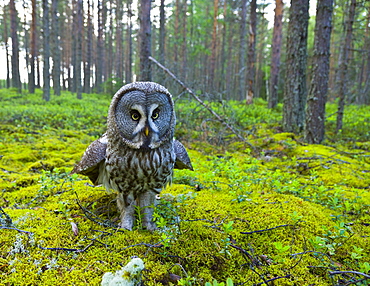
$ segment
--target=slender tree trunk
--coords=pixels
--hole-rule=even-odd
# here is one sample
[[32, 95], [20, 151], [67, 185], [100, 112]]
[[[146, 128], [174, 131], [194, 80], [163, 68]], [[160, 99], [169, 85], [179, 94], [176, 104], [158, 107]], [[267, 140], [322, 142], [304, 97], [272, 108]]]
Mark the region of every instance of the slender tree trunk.
[[82, 90], [81, 75], [82, 53], [82, 42], [83, 36], [82, 32], [83, 26], [83, 0], [77, 0], [77, 38], [75, 39], [76, 43], [76, 70], [75, 68], [76, 74], [75, 73], [76, 81], [76, 89], [77, 97], [78, 99], [82, 99]]
[[[114, 77], [113, 69], [114, 69], [113, 59], [114, 55], [113, 47], [112, 42], [114, 42], [113, 21], [113, 15], [112, 2], [108, 1], [109, 6], [107, 10], [107, 20], [109, 20], [109, 25], [107, 26], [111, 28], [106, 30], [105, 42], [106, 56], [105, 54], [106, 62], [106, 66], [105, 73], [104, 75], [106, 84], [105, 85], [106, 90], [103, 92], [107, 92], [107, 90], [108, 86], [110, 90], [113, 90], [113, 84], [112, 77]], [[109, 81], [107, 80], [110, 79]]]
[[9, 12], [7, 9], [10, 6], [4, 5], [3, 10], [3, 18], [4, 26], [3, 28], [4, 42], [6, 54], [7, 73], [6, 83], [6, 87], [9, 88], [10, 88], [11, 85], [10, 80], [10, 72], [9, 53], [8, 34], [7, 20], [7, 16]]
[[368, 7], [367, 8], [367, 20], [363, 50], [365, 51], [364, 53], [366, 60], [363, 61], [363, 74], [360, 80], [361, 83], [360, 86], [359, 92], [360, 94], [358, 102], [360, 104], [369, 104], [370, 102], [370, 6]]
[[[165, 59], [166, 55], [165, 44], [166, 34], [165, 25], [166, 21], [165, 10], [165, 0], [161, 0], [160, 5], [160, 20], [159, 39], [159, 61], [160, 61], [162, 65], [166, 66], [166, 62]], [[160, 71], [160, 82], [163, 82], [165, 79], [165, 75], [164, 71]]]
[[214, 0], [214, 9], [213, 22], [212, 41], [211, 55], [210, 62], [210, 67], [209, 80], [208, 85], [210, 90], [213, 91], [215, 87], [214, 84], [214, 78], [216, 66], [216, 62], [217, 42], [218, 42], [217, 33], [218, 19], [217, 21], [218, 11], [218, 0]]
[[51, 15], [52, 13], [52, 53], [53, 65], [52, 72], [53, 84], [54, 94], [58, 96], [61, 94], [61, 85], [60, 81], [61, 67], [61, 55], [60, 50], [59, 31], [60, 33], [59, 21], [58, 0], [52, 0]]
[[311, 144], [318, 144], [323, 141], [325, 132], [325, 106], [327, 99], [330, 61], [330, 41], [332, 25], [333, 0], [318, 0], [317, 5], [314, 45], [314, 53], [312, 67], [313, 67], [311, 85], [307, 100], [305, 134], [305, 141]]
[[126, 83], [132, 81], [132, 10], [131, 8], [132, 4], [131, 0], [127, 0], [127, 13], [128, 13], [127, 17], [128, 19], [126, 35], [126, 54], [125, 73], [125, 77]]
[[43, 7], [43, 55], [44, 59], [43, 66], [43, 79], [44, 83], [43, 88], [43, 98], [46, 102], [50, 100], [50, 65], [49, 60], [50, 56], [49, 37], [50, 39], [49, 32], [49, 11], [48, 0], [44, 0], [42, 1]]
[[271, 64], [270, 87], [270, 93], [268, 99], [268, 107], [273, 108], [277, 105], [278, 101], [278, 92], [280, 69], [280, 58], [281, 54], [282, 34], [282, 25], [283, 13], [284, 5], [282, 0], [276, 0], [275, 3], [276, 3], [274, 21], [273, 35], [272, 50]]
[[308, 15], [309, 4], [309, 0], [291, 0], [291, 4], [289, 13], [290, 17], [288, 29], [286, 55], [286, 70], [284, 95], [283, 118], [283, 127], [284, 131], [298, 133], [303, 130], [305, 119], [305, 106], [307, 90], [306, 89], [306, 76], [307, 54], [307, 33], [309, 14]]
[[140, 71], [139, 80], [144, 81], [151, 81], [152, 76], [151, 73], [151, 62], [148, 57], [151, 56], [151, 25], [150, 16], [151, 4], [151, 0], [140, 0], [139, 20], [140, 24], [139, 37], [139, 49], [140, 55], [139, 53], [140, 63]]
[[41, 71], [40, 71], [41, 69], [40, 60], [39, 56], [36, 56], [36, 80], [37, 78], [36, 83], [36, 88], [41, 88]]
[[[220, 77], [221, 79], [225, 79], [226, 64], [226, 54], [227, 34], [227, 16], [228, 18], [227, 9], [227, 0], [224, 0], [223, 15], [222, 34], [222, 39], [220, 61]], [[226, 88], [226, 85], [225, 80], [221, 80], [223, 81], [220, 81], [219, 90], [222, 90]]]
[[349, 8], [347, 20], [345, 26], [345, 38], [342, 47], [339, 66], [338, 73], [338, 80], [336, 84], [339, 86], [338, 93], [339, 98], [337, 115], [336, 128], [337, 134], [343, 127], [343, 119], [345, 102], [347, 90], [348, 77], [347, 75], [348, 71], [349, 51], [351, 47], [353, 30], [353, 25], [355, 14], [356, 7], [357, 3], [356, 0], [351, 0]]
[[256, 43], [257, 11], [257, 5], [256, 0], [251, 0], [250, 11], [250, 22], [248, 50], [248, 62], [247, 66], [248, 70], [248, 88], [246, 98], [246, 104], [252, 104], [255, 92], [255, 88], [254, 84], [255, 80], [255, 66], [256, 58], [255, 47]]
[[241, 2], [242, 8], [241, 6], [241, 11], [240, 32], [240, 43], [239, 64], [239, 89], [240, 95], [239, 93], [240, 100], [243, 100], [245, 96], [246, 78], [246, 65], [245, 61], [246, 49], [246, 27], [247, 5], [247, 0], [242, 0]]
[[83, 88], [85, 93], [90, 93], [91, 91], [91, 72], [92, 54], [93, 28], [92, 17], [91, 13], [92, 5], [90, 4], [90, 0], [88, 0], [87, 3], [88, 12], [87, 15], [87, 33], [86, 54], [86, 59], [84, 67], [84, 88]]
[[104, 38], [105, 17], [104, 18], [105, 1], [103, 0], [98, 0], [98, 27], [97, 46], [96, 67], [96, 80], [95, 84], [97, 93], [101, 93], [102, 91], [103, 75], [104, 65], [104, 41], [103, 36]]
[[180, 19], [179, 21], [180, 15], [180, 0], [176, 0], [175, 3], [175, 15], [174, 32], [174, 36], [173, 34], [174, 40], [173, 52], [174, 58], [174, 70], [175, 74], [178, 74], [179, 61], [179, 57], [178, 46], [180, 41], [179, 38], [179, 25]]
[[123, 11], [122, 4], [123, 6], [122, 0], [116, 0], [116, 55], [115, 59], [116, 63], [116, 78], [120, 80], [121, 84], [123, 81], [123, 44], [122, 35], [123, 31], [122, 30], [122, 25]]
[[11, 23], [11, 27], [12, 49], [12, 86], [18, 89], [19, 92], [21, 92], [21, 85], [19, 67], [19, 46], [17, 29], [17, 11], [15, 5], [14, 0], [10, 0], [9, 3], [10, 11]]
[[182, 46], [181, 50], [182, 64], [182, 79], [185, 81], [187, 81], [187, 73], [188, 75], [187, 68], [187, 15], [186, 17], [188, 8], [187, 4], [187, 0], [184, 0], [183, 3], [182, 7], [182, 11], [184, 16], [182, 18]]
[[[27, 24], [26, 11], [27, 7], [26, 2], [27, 1], [23, 0], [23, 4], [24, 18], [23, 24], [24, 40], [24, 48], [25, 52], [26, 70], [28, 79], [26, 80], [29, 82], [30, 75], [29, 68], [29, 60], [30, 56], [29, 45], [29, 32], [27, 29]], [[24, 89], [27, 89], [27, 84], [25, 81], [24, 85]]]

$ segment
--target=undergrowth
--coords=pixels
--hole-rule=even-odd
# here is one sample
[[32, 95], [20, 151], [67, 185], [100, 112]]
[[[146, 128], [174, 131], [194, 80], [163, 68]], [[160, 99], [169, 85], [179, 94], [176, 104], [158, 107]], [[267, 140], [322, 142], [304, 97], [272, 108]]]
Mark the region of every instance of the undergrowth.
[[176, 137], [181, 140], [188, 149], [195, 171], [176, 170], [172, 186], [163, 191], [154, 215], [159, 230], [151, 233], [141, 229], [140, 220], [132, 232], [115, 229], [118, 217], [115, 202], [115, 194], [107, 194], [103, 188], [91, 186], [85, 177], [68, 174], [90, 143], [105, 131], [106, 116], [111, 96], [85, 95], [83, 100], [77, 100], [73, 94], [65, 93], [48, 103], [41, 101], [41, 93], [20, 95], [12, 90], [0, 90], [0, 118], [1, 122], [0, 155], [0, 285], [99, 285], [104, 274], [120, 269], [136, 255], [144, 261], [145, 267], [142, 276], [145, 285], [370, 285], [370, 196], [369, 107], [348, 106], [345, 110], [343, 133], [334, 136], [333, 115], [335, 104], [328, 104], [327, 138], [323, 145], [306, 145], [299, 136], [280, 131], [281, 106], [269, 111], [265, 102], [258, 100], [251, 107], [239, 102], [224, 102], [210, 103], [212, 108], [225, 117], [257, 149], [255, 154], [196, 103], [183, 98], [176, 101], [177, 123]]

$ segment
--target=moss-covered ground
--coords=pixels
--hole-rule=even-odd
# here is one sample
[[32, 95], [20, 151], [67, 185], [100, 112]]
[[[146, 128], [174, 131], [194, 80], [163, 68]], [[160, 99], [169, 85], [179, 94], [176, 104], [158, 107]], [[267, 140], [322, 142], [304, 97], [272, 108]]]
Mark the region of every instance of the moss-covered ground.
[[176, 101], [178, 122], [176, 136], [188, 149], [195, 171], [181, 170], [175, 172], [173, 184], [161, 193], [155, 216], [159, 229], [152, 233], [141, 229], [140, 218], [133, 232], [115, 229], [117, 214], [114, 194], [109, 194], [101, 187], [92, 187], [87, 179], [81, 176], [68, 176], [71, 170], [89, 144], [104, 132], [106, 116], [111, 96], [85, 95], [85, 99], [77, 100], [74, 95], [65, 93], [47, 103], [42, 101], [40, 90], [36, 95], [18, 94], [13, 90], [0, 90], [0, 285], [99, 285], [104, 273], [118, 270], [136, 255], [145, 261], [143, 285], [202, 285], [215, 279], [220, 282], [230, 277], [236, 285], [369, 285], [370, 265], [370, 107], [348, 106], [345, 111], [344, 131], [337, 135], [332, 131], [335, 121], [335, 104], [328, 104], [327, 138], [323, 145], [310, 145], [303, 143], [302, 137], [280, 131], [281, 107], [269, 111], [262, 100], [251, 106], [235, 102], [220, 102], [212, 104], [213, 108], [229, 118], [229, 122], [256, 148], [255, 152], [220, 125], [201, 107], [184, 99]]

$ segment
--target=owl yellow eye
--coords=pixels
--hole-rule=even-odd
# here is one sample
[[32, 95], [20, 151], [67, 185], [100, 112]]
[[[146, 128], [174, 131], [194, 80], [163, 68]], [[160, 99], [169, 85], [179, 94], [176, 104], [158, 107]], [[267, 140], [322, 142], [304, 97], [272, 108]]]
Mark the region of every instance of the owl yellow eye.
[[159, 117], [159, 111], [158, 110], [154, 110], [152, 115], [152, 119], [155, 120]]
[[131, 118], [135, 121], [138, 121], [139, 120], [141, 116], [140, 115], [137, 111], [133, 111], [131, 114]]

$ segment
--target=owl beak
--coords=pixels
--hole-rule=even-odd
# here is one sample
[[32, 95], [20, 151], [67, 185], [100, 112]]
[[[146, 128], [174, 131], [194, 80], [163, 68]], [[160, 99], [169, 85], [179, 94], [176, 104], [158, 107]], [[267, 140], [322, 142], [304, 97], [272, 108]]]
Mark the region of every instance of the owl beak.
[[147, 137], [149, 134], [149, 127], [147, 126], [145, 126], [144, 132]]

